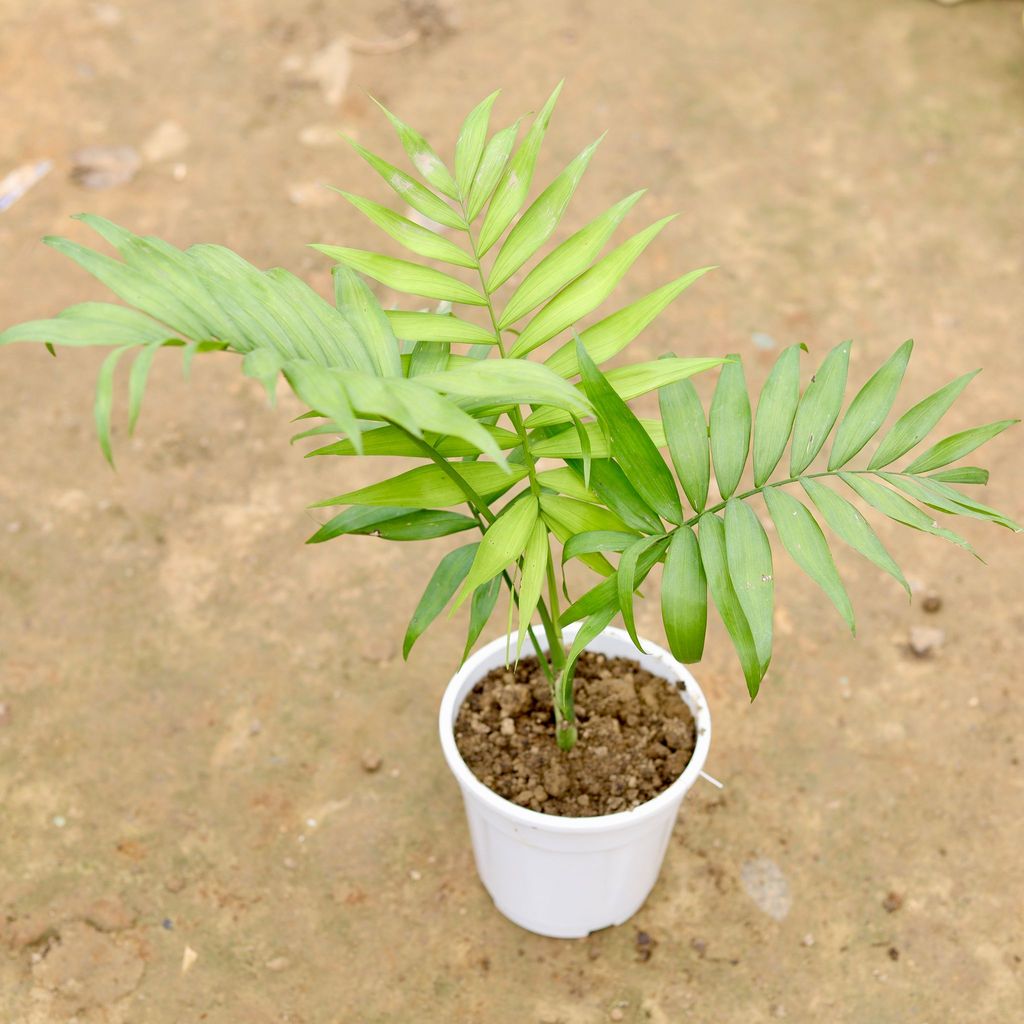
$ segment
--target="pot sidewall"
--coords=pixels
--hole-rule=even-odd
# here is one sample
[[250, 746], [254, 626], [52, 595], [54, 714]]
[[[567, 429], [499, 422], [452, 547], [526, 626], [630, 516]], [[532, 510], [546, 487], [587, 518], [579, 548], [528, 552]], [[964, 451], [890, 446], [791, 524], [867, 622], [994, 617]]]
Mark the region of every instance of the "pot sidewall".
[[[635, 660], [648, 671], [681, 687], [680, 692], [694, 716], [697, 736], [694, 753], [680, 777], [655, 798], [630, 811], [585, 818], [573, 818], [539, 813], [519, 806], [495, 794], [472, 774], [456, 747], [453, 728], [461, 704], [473, 687], [492, 669], [505, 665], [506, 637], [499, 638], [473, 654], [451, 680], [442, 699], [439, 722], [442, 750], [463, 794], [478, 871], [498, 909], [517, 924], [540, 934], [558, 937], [580, 937], [607, 926], [625, 922], [641, 905], [656, 881], [682, 798], [700, 775], [710, 747], [711, 723], [704, 694], [690, 672], [659, 646], [644, 640], [645, 655], [637, 650], [623, 629], [607, 628], [586, 648], [592, 652]], [[579, 625], [568, 627], [562, 635], [571, 643]]]

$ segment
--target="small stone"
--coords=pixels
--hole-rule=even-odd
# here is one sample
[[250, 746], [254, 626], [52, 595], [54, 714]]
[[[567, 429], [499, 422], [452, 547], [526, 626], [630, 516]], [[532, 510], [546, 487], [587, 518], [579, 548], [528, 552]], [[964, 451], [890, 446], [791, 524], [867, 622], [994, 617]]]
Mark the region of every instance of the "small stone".
[[623, 1021], [625, 1017], [624, 1011], [618, 1007], [614, 1007], [609, 1014], [609, 1019], [618, 1022]]
[[289, 857], [285, 857], [282, 863], [284, 867], [288, 870], [295, 870], [297, 867], [297, 863], [294, 858]]
[[755, 348], [765, 351], [769, 351], [777, 348], [777, 342], [768, 334], [764, 332], [753, 332], [751, 336], [751, 341]]
[[924, 626], [914, 626], [910, 628], [909, 639], [909, 646], [912, 653], [919, 658], [926, 658], [930, 656], [941, 648], [945, 639], [945, 631], [939, 628]]
[[532, 790], [534, 799], [539, 803], [543, 803], [549, 799], [549, 795], [544, 787], [538, 785]]
[[925, 596], [922, 602], [923, 611], [930, 613], [936, 613], [941, 610], [943, 603], [942, 597], [934, 591], [930, 591]]
[[137, 150], [130, 146], [110, 146], [96, 145], [82, 148], [72, 154], [71, 179], [82, 187], [100, 190], [128, 183], [133, 179], [141, 166], [142, 160]]
[[780, 1004], [777, 1004], [772, 1007], [772, 1015], [778, 1019], [784, 1019], [787, 1015], [784, 1006]]
[[889, 913], [894, 913], [902, 908], [904, 901], [904, 895], [891, 890], [882, 901], [882, 906], [885, 911]]
[[418, 881], [422, 879], [422, 873], [419, 871], [414, 869], [409, 871], [409, 876], [412, 881]]
[[253, 736], [259, 735], [262, 731], [262, 723], [257, 718], [249, 724], [249, 734]]
[[892, 961], [897, 961], [899, 958], [899, 952], [898, 948], [894, 947], [889, 947], [887, 952], [889, 957]]
[[649, 960], [657, 943], [649, 933], [641, 930], [637, 932], [635, 943], [639, 961], [645, 962]]
[[968, 707], [973, 709], [979, 707], [980, 701], [978, 697], [973, 696], [967, 700]]
[[61, 828], [65, 827], [66, 823], [66, 818], [61, 815], [57, 815], [52, 818], [52, 822], [55, 827]]
[[174, 164], [172, 167], [172, 177], [175, 181], [180, 182], [186, 178], [188, 171], [187, 164], [179, 162]]
[[177, 876], [171, 876], [165, 881], [164, 886], [167, 891], [175, 894], [180, 892], [186, 887], [187, 883], [184, 878]]
[[10, 724], [12, 719], [12, 712], [9, 704], [5, 702], [0, 702], [0, 727], [2, 727]]
[[801, 945], [805, 947], [813, 947], [815, 943], [815, 939], [812, 933], [808, 933], [804, 935], [801, 941]]
[[501, 720], [500, 729], [501, 734], [507, 736], [515, 735], [516, 729], [514, 720], [510, 717], [506, 717]]
[[755, 858], [744, 863], [741, 868], [741, 882], [746, 893], [763, 912], [777, 921], [783, 921], [791, 909], [792, 899], [788, 883], [782, 871], [775, 862], [767, 858]]
[[277, 973], [284, 971], [290, 966], [290, 961], [287, 957], [281, 956], [277, 956], [266, 962], [266, 967], [269, 971]]
[[307, 61], [302, 72], [302, 79], [318, 84], [325, 100], [330, 106], [338, 106], [345, 96], [352, 69], [352, 58], [348, 43], [343, 37], [339, 37], [314, 55]]
[[188, 147], [190, 139], [184, 128], [177, 122], [173, 120], [165, 120], [158, 125], [146, 138], [140, 147], [142, 156], [147, 162], [158, 162], [180, 154]]
[[380, 755], [374, 752], [367, 751], [362, 754], [361, 763], [363, 770], [369, 773], [375, 773], [382, 767], [382, 759]]

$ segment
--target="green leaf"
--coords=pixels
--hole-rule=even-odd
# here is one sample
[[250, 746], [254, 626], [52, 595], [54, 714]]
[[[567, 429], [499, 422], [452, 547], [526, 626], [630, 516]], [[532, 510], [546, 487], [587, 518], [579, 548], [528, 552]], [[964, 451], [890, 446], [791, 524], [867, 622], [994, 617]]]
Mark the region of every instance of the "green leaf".
[[707, 583], [696, 536], [690, 527], [683, 526], [673, 532], [667, 551], [661, 585], [662, 616], [667, 640], [673, 656], [683, 663], [694, 663], [701, 660], [705, 640], [707, 616]]
[[803, 478], [800, 483], [829, 526], [839, 537], [878, 567], [888, 573], [903, 586], [909, 598], [911, 594], [909, 585], [899, 567], [889, 554], [866, 519], [854, 505], [815, 479]]
[[[605, 378], [622, 400], [627, 402], [672, 383], [723, 364], [724, 360], [717, 358], [680, 358], [672, 356], [666, 356], [655, 360], [615, 368], [605, 373]], [[566, 421], [568, 414], [555, 410], [547, 409], [532, 413], [525, 422], [528, 428], [550, 425]]]
[[503, 284], [546, 243], [560, 222], [578, 184], [601, 140], [599, 139], [583, 150], [528, 208], [510, 232], [495, 261], [488, 279], [487, 287], [489, 292], [494, 292]]
[[[575, 427], [535, 441], [531, 437], [530, 448], [536, 458], [549, 457], [569, 459], [582, 459], [584, 454], [581, 440]], [[611, 458], [608, 440], [601, 427], [597, 422], [591, 421], [583, 424], [588, 441], [592, 460]], [[667, 445], [664, 428], [660, 420], [643, 419], [639, 421], [657, 447], [661, 448]]]
[[496, 90], [483, 100], [470, 112], [462, 126], [455, 146], [455, 177], [459, 193], [464, 198], [468, 198], [470, 187], [477, 172], [484, 149], [492, 107], [501, 90]]
[[388, 320], [371, 290], [362, 278], [344, 266], [336, 266], [332, 269], [336, 306], [357, 333], [370, 354], [380, 376], [389, 377], [402, 376], [402, 370], [397, 341]]
[[457, 200], [459, 195], [456, 183], [442, 161], [424, 137], [401, 120], [371, 96], [393, 125], [407, 154], [421, 176], [432, 185], [452, 199]]
[[647, 551], [658, 551], [658, 558], [668, 545], [668, 537], [642, 537], [629, 546], [622, 554], [616, 575], [618, 601], [627, 632], [634, 644], [642, 653], [646, 653], [636, 633], [633, 599], [635, 591], [640, 584], [637, 578], [639, 558]]
[[421, 256], [446, 262], [459, 267], [474, 268], [476, 264], [472, 257], [452, 241], [404, 217], [385, 206], [340, 189], [332, 189], [338, 192], [369, 219], [407, 249]]
[[543, 521], [538, 519], [535, 523], [523, 553], [522, 566], [522, 576], [519, 591], [519, 623], [516, 654], [516, 660], [519, 659], [530, 622], [538, 604], [547, 570], [550, 555], [547, 529]]
[[728, 567], [725, 528], [722, 518], [707, 512], [700, 516], [698, 524], [699, 552], [713, 600], [739, 658], [751, 700], [756, 697], [764, 674], [750, 627], [744, 614], [730, 576]]
[[442, 199], [393, 165], [372, 153], [353, 141], [349, 140], [353, 147], [400, 197], [408, 205], [430, 219], [449, 228], [465, 230], [467, 226], [464, 220]]
[[560, 691], [564, 691], [565, 681], [574, 670], [579, 657], [589, 644], [593, 642], [609, 625], [617, 610], [615, 603], [611, 602], [587, 617], [580, 627], [575, 636], [566, 657], [566, 662], [562, 669], [557, 687]]
[[591, 463], [591, 485], [603, 504], [613, 511], [632, 529], [648, 533], [663, 533], [662, 523], [657, 514], [638, 492], [620, 466], [609, 459], [596, 459]]
[[549, 493], [541, 493], [540, 504], [545, 519], [555, 525], [563, 526], [570, 535], [593, 531], [629, 532], [629, 528], [623, 520], [611, 510], [598, 505], [568, 497]]
[[790, 476], [795, 477], [803, 473], [821, 449], [839, 414], [846, 385], [851, 342], [847, 340], [836, 346], [825, 359], [803, 394], [795, 417], [791, 449]]
[[360, 424], [349, 401], [347, 393], [341, 382], [322, 369], [302, 362], [294, 362], [283, 365], [283, 372], [294, 392], [309, 408], [318, 410], [337, 425], [338, 429], [349, 436], [358, 454], [362, 453]]
[[913, 340], [907, 340], [866, 383], [854, 398], [839, 424], [828, 461], [828, 470], [833, 471], [845, 465], [863, 448], [884, 422], [892, 406], [906, 369], [913, 346]]
[[498, 322], [499, 329], [506, 329], [576, 278], [588, 268], [626, 215], [645, 192], [640, 190], [620, 201], [558, 246], [542, 259], [528, 274], [512, 295]]
[[462, 658], [462, 663], [466, 660], [493, 612], [501, 589], [502, 577], [499, 575], [478, 587], [473, 593], [467, 639]]
[[763, 492], [768, 509], [783, 544], [793, 559], [822, 589], [848, 624], [851, 632], [855, 633], [854, 612], [837, 570], [827, 542], [814, 517], [802, 503], [787, 493], [773, 487]]
[[[596, 585], [563, 611], [559, 621], [563, 627], [605, 609], [611, 608], [609, 619], [619, 610], [617, 591], [618, 584], [613, 574]], [[636, 588], [640, 586], [663, 555], [664, 549], [660, 544], [644, 550], [638, 561], [635, 577]]]
[[[348, 504], [354, 504], [416, 508], [444, 508], [461, 504], [466, 501], [465, 493], [440, 466], [431, 465], [416, 468], [389, 479], [313, 504], [312, 508]], [[450, 469], [465, 480], [482, 498], [492, 498], [504, 493], [528, 474], [524, 466], [510, 464], [507, 471], [491, 462], [450, 463]]]
[[1021, 421], [1015, 419], [998, 421], [954, 434], [938, 442], [913, 461], [904, 471], [910, 473], [925, 473], [945, 466], [967, 455], [1009, 427]]
[[76, 262], [126, 302], [165, 324], [178, 333], [194, 338], [204, 338], [206, 334], [204, 322], [185, 303], [148, 276], [135, 268], [66, 239], [48, 236], [44, 242]]
[[21, 342], [46, 342], [53, 345], [68, 346], [104, 346], [143, 345], [174, 339], [173, 332], [144, 314], [132, 309], [108, 303], [82, 303], [65, 309], [53, 319], [31, 321], [14, 326], [0, 333], [0, 345]]
[[734, 493], [741, 477], [748, 453], [750, 440], [751, 412], [742, 365], [737, 355], [733, 354], [721, 372], [710, 407], [710, 439], [713, 464], [719, 491], [723, 499], [727, 499]]
[[[377, 429], [363, 431], [362, 436], [362, 454], [369, 455], [409, 457], [418, 458], [424, 454], [420, 445], [402, 428], [385, 426]], [[437, 435], [423, 439], [447, 459], [477, 454], [480, 449], [475, 445], [461, 438]], [[350, 438], [337, 441], [308, 453], [306, 457], [331, 455], [338, 456], [351, 456], [359, 454]], [[493, 425], [479, 424], [503, 450], [519, 446], [520, 440], [516, 433]]]
[[[702, 404], [691, 380], [680, 380], [663, 387], [659, 392], [659, 405], [669, 450], [676, 473], [691, 506], [696, 513], [702, 513], [707, 500], [710, 475], [708, 428]], [[703, 644], [703, 630], [700, 638]]]
[[100, 445], [104, 456], [110, 465], [114, 466], [111, 442], [111, 414], [113, 399], [114, 376], [117, 364], [122, 356], [129, 350], [130, 346], [124, 346], [111, 351], [104, 360], [98, 375], [94, 407], [94, 416]]
[[975, 501], [946, 485], [933, 479], [886, 472], [881, 472], [880, 476], [893, 486], [930, 507], [951, 515], [960, 515], [992, 522], [1005, 527], [1015, 532], [1020, 532], [1021, 526], [997, 510]]
[[598, 496], [587, 488], [580, 476], [572, 468], [566, 467], [541, 471], [536, 474], [537, 481], [540, 485], [557, 493], [592, 503], [598, 501]]
[[786, 348], [776, 362], [763, 387], [758, 402], [755, 424], [753, 451], [754, 485], [759, 488], [768, 480], [782, 456], [790, 436], [799, 400], [800, 346], [794, 345]]
[[371, 507], [353, 506], [334, 517], [322, 526], [307, 540], [307, 544], [321, 543], [345, 535], [374, 535], [386, 540], [401, 541], [414, 541], [441, 537], [475, 528], [478, 524], [476, 520], [462, 514], [445, 511], [422, 509], [413, 510], [397, 507]]
[[450, 343], [444, 342], [416, 342], [410, 356], [406, 376], [410, 379], [423, 375], [445, 371], [448, 365], [451, 353]]
[[453, 550], [443, 557], [433, 573], [409, 623], [403, 642], [403, 659], [407, 660], [414, 644], [444, 609], [466, 577], [479, 545], [474, 543]]
[[920, 443], [950, 407], [966, 386], [980, 371], [972, 371], [951, 382], [914, 406], [900, 417], [880, 443], [868, 465], [868, 469], [874, 470], [888, 465]]
[[630, 409], [614, 390], [593, 362], [582, 344], [578, 340], [577, 345], [583, 384], [600, 418], [609, 429], [613, 456], [643, 499], [662, 517], [674, 523], [682, 523], [683, 515], [673, 478], [657, 448]]
[[141, 410], [141, 404], [152, 363], [158, 350], [167, 343], [158, 341], [144, 346], [134, 360], [130, 373], [129, 382], [129, 412], [128, 431], [130, 437], [133, 433]]
[[562, 557], [562, 565], [572, 559], [588, 554], [599, 553], [607, 551], [622, 552], [637, 540], [636, 534], [631, 532], [599, 530], [593, 530], [571, 536], [563, 546]]
[[[594, 362], [599, 365], [621, 351], [631, 342], [677, 297], [693, 283], [715, 267], [704, 267], [689, 273], [665, 285], [641, 299], [619, 310], [582, 331], [579, 336]], [[562, 344], [544, 363], [561, 376], [570, 377], [579, 372], [574, 339]]]
[[277, 380], [284, 366], [284, 362], [278, 353], [269, 349], [257, 348], [246, 353], [242, 362], [243, 373], [247, 376], [261, 382], [266, 390], [271, 405], [275, 404]]
[[494, 191], [477, 241], [477, 254], [482, 258], [503, 233], [522, 206], [529, 191], [538, 154], [554, 107], [562, 87], [561, 81], [555, 89], [535, 119], [522, 144], [513, 157]]
[[527, 494], [505, 507], [496, 519], [486, 529], [468, 575], [453, 608], [457, 609], [474, 590], [506, 569], [522, 555], [538, 519], [539, 509], [537, 499], [531, 494]]
[[486, 305], [486, 299], [472, 287], [440, 271], [408, 261], [356, 249], [327, 245], [313, 244], [313, 248], [333, 259], [388, 286], [410, 294], [473, 305]]
[[838, 475], [851, 489], [873, 507], [895, 521], [920, 531], [944, 538], [974, 554], [974, 550], [966, 540], [950, 530], [939, 527], [932, 517], [892, 490], [861, 474], [842, 472]]
[[642, 252], [674, 217], [670, 215], [630, 238], [569, 284], [536, 314], [514, 343], [509, 354], [517, 358], [529, 353], [592, 311], [605, 300]]
[[496, 341], [494, 334], [476, 325], [447, 314], [395, 311], [388, 309], [385, 313], [396, 336], [404, 340], [495, 345]]
[[467, 217], [470, 222], [474, 221], [491, 197], [507, 165], [518, 131], [521, 118], [509, 126], [497, 132], [487, 144], [482, 155], [471, 187], [467, 209]]
[[770, 543], [762, 525], [754, 511], [745, 503], [731, 497], [727, 502], [724, 518], [728, 570], [739, 602], [750, 629], [760, 663], [762, 675], [767, 672], [772, 653], [774, 601], [773, 565]]
[[589, 400], [575, 388], [540, 364], [530, 362], [493, 359], [447, 369], [444, 373], [421, 376], [416, 383], [431, 387], [442, 393], [487, 400], [491, 405], [498, 406], [525, 404], [554, 406], [579, 415], [587, 415], [592, 412]]
[[989, 478], [989, 472], [981, 467], [963, 466], [943, 470], [930, 474], [930, 479], [948, 483], [987, 485]]

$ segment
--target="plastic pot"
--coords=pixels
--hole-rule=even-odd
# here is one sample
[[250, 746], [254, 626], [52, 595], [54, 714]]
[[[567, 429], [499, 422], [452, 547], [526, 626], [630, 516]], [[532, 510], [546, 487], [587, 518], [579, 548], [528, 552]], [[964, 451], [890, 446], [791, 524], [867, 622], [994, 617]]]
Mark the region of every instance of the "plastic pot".
[[[453, 727], [462, 702], [478, 681], [491, 670], [505, 664], [506, 640], [503, 636], [473, 654], [449, 683], [442, 701], [439, 720], [442, 749], [462, 791], [478, 873], [499, 911], [519, 926], [540, 935], [576, 939], [601, 928], [624, 923], [641, 907], [657, 880], [680, 804], [702, 770], [710, 746], [711, 722], [704, 695], [690, 672], [666, 651], [644, 639], [645, 655], [638, 652], [624, 631], [608, 627], [587, 649], [607, 656], [632, 658], [649, 672], [673, 682], [696, 718], [696, 746], [689, 764], [677, 780], [655, 798], [629, 811], [593, 817], [572, 818], [539, 813], [519, 806], [495, 794], [473, 775], [456, 748]], [[578, 627], [568, 627], [563, 636], [571, 641]]]

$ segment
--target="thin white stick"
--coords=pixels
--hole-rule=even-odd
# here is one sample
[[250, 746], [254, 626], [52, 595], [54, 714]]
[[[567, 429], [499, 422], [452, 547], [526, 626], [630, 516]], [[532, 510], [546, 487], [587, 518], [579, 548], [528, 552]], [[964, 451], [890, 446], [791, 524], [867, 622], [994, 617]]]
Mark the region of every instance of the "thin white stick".
[[719, 789], [725, 788], [723, 783], [701, 770], [700, 777], [701, 777], [714, 786]]

